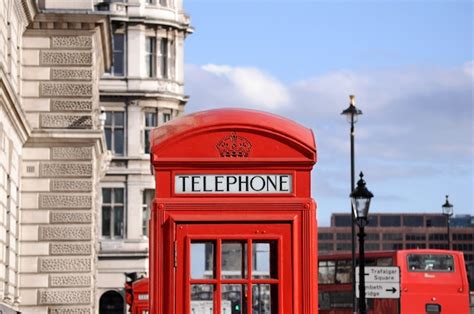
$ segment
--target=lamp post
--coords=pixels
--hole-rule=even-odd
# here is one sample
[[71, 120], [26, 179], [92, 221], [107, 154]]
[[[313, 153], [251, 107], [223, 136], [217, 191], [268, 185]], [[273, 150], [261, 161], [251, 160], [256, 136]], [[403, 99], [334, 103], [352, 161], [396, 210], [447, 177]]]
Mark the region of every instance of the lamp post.
[[453, 205], [449, 202], [448, 197], [448, 195], [446, 195], [446, 200], [444, 204], [442, 206], [442, 212], [445, 217], [446, 215], [447, 223], [447, 231], [448, 245], [448, 249], [451, 250], [451, 246], [450, 227], [450, 218], [453, 214]]
[[[362, 114], [362, 111], [355, 107], [355, 95], [349, 95], [350, 103], [349, 107], [342, 111], [341, 115], [344, 115], [350, 124], [350, 148], [351, 170], [351, 192], [354, 191], [355, 186], [354, 161], [354, 125], [358, 120], [358, 116]], [[351, 215], [352, 219], [351, 228], [351, 234], [352, 256], [352, 305], [353, 313], [356, 313], [356, 298], [355, 291], [356, 287], [355, 278], [355, 267], [356, 263], [355, 252], [355, 245], [356, 241], [355, 236], [355, 217], [351, 208]]]
[[370, 204], [373, 194], [366, 188], [366, 184], [363, 178], [363, 172], [360, 173], [360, 178], [357, 183], [357, 187], [350, 195], [352, 202], [353, 212], [359, 227], [359, 301], [359, 314], [367, 314], [365, 287], [365, 260], [364, 241], [365, 233], [364, 228], [367, 223]]

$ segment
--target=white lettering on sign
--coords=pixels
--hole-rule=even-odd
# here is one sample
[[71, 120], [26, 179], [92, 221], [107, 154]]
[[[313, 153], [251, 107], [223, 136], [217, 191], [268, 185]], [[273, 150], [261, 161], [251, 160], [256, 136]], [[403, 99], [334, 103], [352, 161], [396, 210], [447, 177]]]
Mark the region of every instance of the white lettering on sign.
[[180, 174], [175, 176], [175, 193], [179, 194], [188, 193], [194, 194], [199, 193], [218, 193], [222, 194], [229, 193], [270, 193], [287, 194], [292, 193], [292, 175], [288, 174], [214, 174], [210, 175], [194, 174]]

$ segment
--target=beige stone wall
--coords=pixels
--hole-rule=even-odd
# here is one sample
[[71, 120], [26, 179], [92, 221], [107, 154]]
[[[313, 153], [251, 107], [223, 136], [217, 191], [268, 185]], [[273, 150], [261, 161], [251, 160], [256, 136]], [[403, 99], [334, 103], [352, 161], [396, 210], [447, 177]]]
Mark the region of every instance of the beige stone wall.
[[100, 201], [97, 187], [105, 161], [105, 149], [99, 121], [98, 80], [103, 68], [104, 60], [108, 58], [103, 45], [108, 45], [100, 34], [105, 28], [104, 19], [98, 16], [64, 16], [57, 14], [42, 14], [37, 16], [23, 36], [22, 91], [22, 104], [33, 131], [23, 149], [21, 225], [20, 250], [21, 310], [27, 313], [96, 313], [96, 247], [98, 210]]

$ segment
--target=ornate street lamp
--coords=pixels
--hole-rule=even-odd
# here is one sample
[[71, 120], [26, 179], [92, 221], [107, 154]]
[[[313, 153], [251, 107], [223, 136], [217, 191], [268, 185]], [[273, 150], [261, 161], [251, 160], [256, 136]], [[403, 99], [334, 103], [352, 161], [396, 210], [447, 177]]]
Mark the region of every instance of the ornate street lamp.
[[365, 234], [364, 229], [367, 223], [370, 204], [373, 194], [366, 188], [366, 184], [363, 178], [363, 172], [360, 173], [360, 178], [357, 183], [357, 187], [350, 195], [352, 202], [353, 214], [359, 227], [359, 231], [358, 235], [359, 239], [359, 314], [367, 314], [365, 287], [365, 261], [364, 240]]
[[[355, 95], [349, 95], [350, 103], [349, 107], [344, 110], [341, 114], [345, 116], [347, 120], [350, 124], [350, 148], [351, 170], [351, 192], [354, 191], [355, 186], [354, 159], [354, 125], [358, 120], [358, 116], [362, 114], [362, 111], [355, 107]], [[355, 217], [352, 213], [351, 233], [352, 255], [352, 305], [353, 313], [357, 312], [356, 311], [355, 276], [355, 267], [356, 263], [355, 252]]]
[[447, 229], [448, 245], [448, 249], [451, 250], [451, 246], [450, 227], [450, 218], [453, 214], [453, 205], [449, 202], [448, 197], [448, 195], [446, 195], [446, 200], [444, 204], [442, 206], [442, 212], [445, 217], [446, 215], [447, 225]]

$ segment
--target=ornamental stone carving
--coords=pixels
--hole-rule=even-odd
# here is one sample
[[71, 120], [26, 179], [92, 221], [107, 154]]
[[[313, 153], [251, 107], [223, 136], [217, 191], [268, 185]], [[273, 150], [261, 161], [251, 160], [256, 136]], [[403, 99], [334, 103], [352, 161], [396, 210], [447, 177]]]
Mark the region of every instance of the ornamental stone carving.
[[50, 243], [50, 254], [53, 255], [87, 255], [91, 254], [92, 250], [92, 245], [89, 243]]
[[92, 78], [92, 70], [88, 69], [83, 69], [61, 68], [52, 68], [51, 71], [51, 76], [52, 80], [91, 80]]
[[43, 162], [40, 166], [40, 175], [44, 177], [91, 177], [93, 173], [92, 163], [77, 163], [65, 162], [63, 163], [59, 162], [55, 163], [51, 163]]
[[45, 258], [40, 258], [40, 262], [39, 266], [41, 272], [50, 272], [54, 273], [69, 272], [75, 272], [73, 273], [82, 272], [91, 272], [91, 258], [68, 258], [64, 257], [60, 258], [43, 257]]
[[52, 38], [52, 47], [55, 48], [68, 48], [85, 49], [92, 48], [92, 38], [88, 36], [56, 36]]
[[92, 195], [80, 195], [58, 194], [40, 194], [40, 208], [52, 208], [50, 209], [59, 208], [66, 208], [70, 209], [77, 208], [92, 208]]
[[51, 180], [50, 189], [52, 191], [63, 191], [67, 192], [72, 191], [91, 191], [92, 189], [92, 181], [90, 180], [79, 180], [73, 179], [75, 180]]
[[50, 275], [50, 285], [53, 287], [80, 287], [89, 286], [91, 283], [91, 276], [87, 275]]
[[75, 129], [88, 129], [92, 128], [92, 117], [89, 115], [76, 115], [54, 114], [41, 114], [40, 123], [41, 127], [46, 128], [52, 128]]
[[92, 53], [88, 52], [64, 51], [42, 51], [40, 55], [40, 65], [65, 65], [72, 66], [77, 65], [88, 66], [92, 65]]
[[86, 100], [70, 100], [54, 99], [52, 100], [51, 101], [51, 110], [54, 111], [91, 111], [92, 109], [92, 101]]
[[93, 151], [92, 147], [53, 147], [52, 150], [52, 159], [55, 160], [91, 160], [93, 156], [92, 151], [93, 153]]
[[85, 307], [63, 308], [64, 307], [60, 308], [50, 308], [49, 310], [49, 314], [90, 314], [92, 313], [90, 308]]
[[91, 240], [92, 236], [91, 237], [92, 230], [90, 226], [66, 226], [58, 225], [60, 226], [52, 225], [46, 225], [44, 226], [40, 226], [39, 231], [39, 236], [40, 240], [51, 241], [62, 241], [66, 240], [75, 241], [80, 241]]
[[81, 212], [59, 211], [52, 211], [50, 214], [50, 222], [53, 223], [65, 223], [69, 224], [70, 223], [83, 224], [90, 223], [92, 220], [92, 216], [91, 212]]
[[40, 82], [40, 92], [41, 96], [48, 97], [92, 97], [93, 93], [93, 85], [90, 83], [67, 83], [45, 82]]
[[46, 305], [53, 304], [51, 305], [66, 304], [89, 304], [91, 301], [91, 295], [92, 295], [90, 290], [75, 290], [53, 289], [46, 290], [39, 290], [39, 304]]

